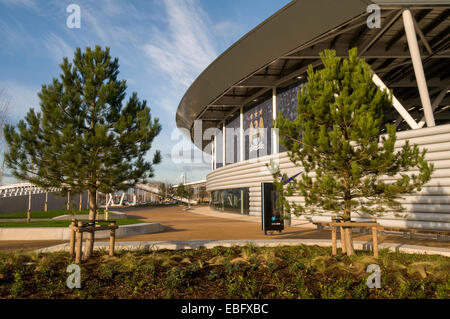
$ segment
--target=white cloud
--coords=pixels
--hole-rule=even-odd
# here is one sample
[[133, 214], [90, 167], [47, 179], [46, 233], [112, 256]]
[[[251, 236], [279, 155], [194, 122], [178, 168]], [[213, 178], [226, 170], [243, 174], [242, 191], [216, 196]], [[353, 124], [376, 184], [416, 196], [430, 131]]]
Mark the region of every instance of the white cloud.
[[221, 21], [213, 26], [213, 31], [218, 35], [222, 37], [233, 37], [237, 34], [242, 32], [241, 27], [237, 24], [233, 22], [229, 21]]
[[[201, 7], [200, 0], [160, 0], [137, 2], [117, 0], [77, 1], [81, 8], [81, 29], [66, 29], [65, 21], [67, 14], [65, 10], [70, 1], [50, 0], [42, 4], [31, 0], [0, 0], [0, 4], [15, 5], [20, 9], [27, 8], [48, 20], [49, 29], [29, 29], [21, 18], [12, 22], [0, 21], [0, 38], [8, 42], [1, 51], [11, 54], [18, 52], [26, 52], [40, 58], [48, 56], [59, 65], [64, 55], [72, 58], [75, 46], [83, 48], [97, 44], [111, 47], [111, 55], [119, 58], [122, 74], [132, 89], [138, 91], [141, 98], [146, 98], [152, 110], [152, 116], [160, 118], [164, 129], [155, 141], [152, 149], [160, 149], [165, 153], [169, 153], [174, 142], [170, 140], [170, 131], [175, 128], [175, 113], [179, 102], [186, 89], [198, 75], [217, 55], [215, 45], [217, 36], [233, 29], [231, 24], [224, 23], [214, 25]], [[15, 78], [0, 78], [0, 88], [5, 88], [11, 99], [11, 113], [13, 122], [24, 117], [29, 108], [40, 109], [38, 94], [40, 86], [32, 87], [27, 78], [26, 84]], [[167, 160], [156, 166], [156, 179], [166, 178], [175, 180], [183, 170], [191, 170], [192, 168], [174, 164], [171, 160]], [[197, 175], [202, 178], [210, 165], [199, 165], [198, 171], [190, 173], [191, 178]], [[43, 82], [39, 80], [36, 84]]]
[[9, 114], [12, 121], [14, 122], [24, 117], [30, 108], [33, 108], [38, 111], [40, 110], [39, 101], [37, 94], [40, 90], [40, 89], [33, 87], [28, 86], [13, 82], [0, 81], [0, 89], [4, 89], [6, 96], [10, 102], [9, 107]]
[[208, 17], [195, 0], [164, 0], [168, 31], [153, 28], [152, 33], [152, 37], [149, 42], [143, 47], [146, 54], [154, 65], [163, 71], [170, 79], [174, 87], [179, 88], [185, 88], [189, 86], [197, 75], [217, 56], [216, 52], [212, 43], [211, 36], [209, 32], [210, 23]]
[[16, 50], [30, 50], [30, 48], [35, 48], [37, 43], [36, 39], [27, 31], [19, 20], [13, 18], [12, 22], [8, 23], [5, 21], [0, 21], [0, 37], [2, 45], [0, 47], [0, 52], [5, 52], [5, 53], [13, 55]]
[[58, 63], [62, 62], [63, 57], [68, 57], [69, 61], [73, 58], [74, 49], [69, 46], [62, 38], [52, 32], [45, 36], [42, 40], [44, 45], [53, 57]]
[[101, 24], [101, 19], [99, 19], [98, 15], [95, 15], [91, 13], [94, 12], [99, 12], [97, 11], [91, 10], [87, 10], [83, 8], [82, 7], [81, 15], [82, 27], [83, 31], [89, 30], [91, 34], [95, 34], [103, 43], [108, 43], [109, 36], [108, 35], [106, 30], [107, 30], [106, 26]]
[[37, 7], [35, 1], [31, 0], [0, 0], [0, 3], [11, 7], [12, 6], [18, 6], [25, 7], [31, 9], [36, 9]]
[[177, 106], [177, 102], [178, 102], [175, 98], [175, 97], [170, 94], [170, 90], [163, 90], [168, 92], [159, 92], [162, 93], [157, 99], [158, 101], [157, 105], [162, 108], [168, 112], [169, 112], [170, 116], [175, 117], [175, 111]]

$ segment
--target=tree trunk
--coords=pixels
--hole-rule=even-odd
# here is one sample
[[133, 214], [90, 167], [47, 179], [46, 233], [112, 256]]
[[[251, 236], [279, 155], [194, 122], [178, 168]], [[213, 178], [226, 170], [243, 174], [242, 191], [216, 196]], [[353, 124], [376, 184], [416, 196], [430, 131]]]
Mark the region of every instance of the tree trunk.
[[70, 189], [68, 192], [67, 200], [66, 209], [67, 211], [71, 210], [70, 203], [71, 199], [70, 197], [71, 193], [70, 195]]
[[345, 254], [346, 254], [347, 251], [346, 248], [347, 247], [345, 239], [345, 234], [344, 227], [340, 227], [340, 235], [341, 243], [342, 253]]
[[31, 219], [31, 188], [29, 191], [28, 201], [27, 218], [27, 223], [30, 223]]
[[[96, 190], [92, 190], [90, 189], [88, 190], [89, 206], [89, 222], [91, 223], [95, 223], [96, 213], [97, 207], [96, 198], [95, 193], [96, 195]], [[86, 235], [86, 255], [85, 253], [86, 258], [88, 258], [92, 255], [94, 246], [95, 234], [94, 232], [87, 232]]]
[[[344, 230], [344, 237], [346, 252], [348, 256], [353, 255], [354, 253], [352, 234], [352, 228], [350, 227], [345, 227]], [[344, 208], [343, 221], [346, 222], [351, 222], [351, 198], [349, 192], [347, 191], [345, 195], [346, 199], [344, 201]]]
[[352, 228], [350, 227], [346, 228], [345, 229], [345, 242], [347, 255], [349, 256], [354, 254], [353, 240], [352, 237]]

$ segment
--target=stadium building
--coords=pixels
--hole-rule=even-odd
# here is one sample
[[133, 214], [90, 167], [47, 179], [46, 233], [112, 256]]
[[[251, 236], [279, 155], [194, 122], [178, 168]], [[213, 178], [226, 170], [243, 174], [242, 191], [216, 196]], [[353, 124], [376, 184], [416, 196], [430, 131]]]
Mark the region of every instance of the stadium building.
[[[262, 182], [272, 182], [272, 175], [266, 165], [272, 159], [277, 160], [282, 171], [293, 177], [302, 169], [293, 165], [278, 140], [276, 132], [271, 130], [273, 121], [281, 113], [291, 118], [296, 119], [297, 91], [305, 84], [307, 67], [321, 68], [319, 53], [326, 49], [335, 49], [338, 56], [346, 57], [350, 48], [357, 47], [360, 56], [364, 57], [374, 72], [373, 81], [377, 86], [393, 91], [393, 106], [386, 119], [397, 126], [397, 147], [408, 140], [428, 149], [427, 158], [436, 167], [432, 177], [420, 193], [404, 196], [401, 201], [407, 212], [400, 217], [388, 213], [378, 221], [384, 227], [450, 230], [450, 5], [450, 1], [414, 0], [294, 0], [252, 30], [229, 48], [206, 68], [191, 85], [183, 97], [177, 109], [176, 120], [178, 128], [188, 130], [192, 142], [202, 151], [212, 155], [211, 172], [207, 175], [206, 186], [211, 193], [211, 204], [215, 209], [259, 216], [262, 211]], [[309, 222], [330, 221], [330, 215], [299, 217]], [[369, 216], [354, 214], [354, 220], [364, 219]], [[301, 202], [301, 197], [292, 199]]]

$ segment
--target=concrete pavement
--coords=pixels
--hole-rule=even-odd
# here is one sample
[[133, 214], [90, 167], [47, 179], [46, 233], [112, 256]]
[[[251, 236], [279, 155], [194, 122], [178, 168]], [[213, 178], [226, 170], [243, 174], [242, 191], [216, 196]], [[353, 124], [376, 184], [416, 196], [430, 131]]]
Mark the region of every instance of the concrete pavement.
[[[164, 228], [162, 232], [150, 234], [131, 236], [118, 239], [117, 243], [126, 242], [162, 242], [185, 241], [196, 241], [200, 240], [207, 241], [238, 240], [266, 240], [270, 239], [279, 240], [331, 240], [331, 234], [329, 230], [317, 230], [308, 225], [299, 224], [293, 221], [292, 226], [287, 228], [280, 234], [276, 233], [265, 236], [261, 228], [261, 221], [259, 216], [252, 216], [218, 212], [204, 206], [195, 207], [191, 210], [186, 210], [182, 207], [172, 206], [159, 208], [152, 207], [130, 208], [120, 209], [120, 211], [125, 212], [128, 216], [150, 222], [160, 223]], [[389, 243], [398, 245], [419, 246], [450, 248], [450, 242], [442, 242], [427, 238], [417, 238], [409, 239], [391, 235], [379, 235], [379, 244]], [[0, 250], [31, 249], [37, 249], [59, 244], [64, 242], [24, 242], [0, 242]], [[353, 233], [354, 240], [367, 243], [371, 242], [371, 234]], [[108, 240], [98, 240], [98, 244]]]

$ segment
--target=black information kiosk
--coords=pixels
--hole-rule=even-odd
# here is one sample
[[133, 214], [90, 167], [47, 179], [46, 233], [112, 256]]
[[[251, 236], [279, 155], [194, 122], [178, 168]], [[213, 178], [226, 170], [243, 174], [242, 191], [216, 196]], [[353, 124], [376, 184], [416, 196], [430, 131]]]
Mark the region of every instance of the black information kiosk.
[[267, 236], [267, 231], [276, 231], [281, 232], [284, 228], [284, 222], [283, 218], [282, 213], [276, 206], [276, 202], [278, 201], [278, 194], [275, 185], [272, 183], [262, 183], [262, 228]]

